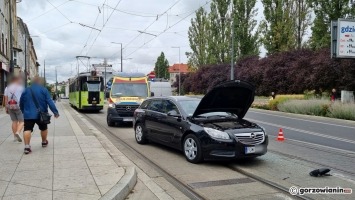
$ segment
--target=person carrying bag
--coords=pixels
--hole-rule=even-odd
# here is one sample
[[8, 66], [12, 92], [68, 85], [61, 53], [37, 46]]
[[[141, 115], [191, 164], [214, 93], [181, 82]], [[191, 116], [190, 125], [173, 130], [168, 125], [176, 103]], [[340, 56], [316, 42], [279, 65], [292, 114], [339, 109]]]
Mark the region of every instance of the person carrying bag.
[[51, 116], [48, 112], [48, 106], [54, 114], [55, 118], [59, 118], [59, 113], [47, 89], [41, 85], [41, 80], [39, 77], [35, 77], [32, 81], [31, 87], [25, 89], [25, 90], [21, 97], [20, 102], [20, 108], [24, 115], [24, 138], [25, 146], [24, 153], [27, 154], [32, 152], [30, 144], [31, 136], [35, 124], [37, 124], [41, 132], [42, 142], [42, 147], [47, 147], [48, 143], [47, 137], [48, 133], [48, 125], [51, 120]]

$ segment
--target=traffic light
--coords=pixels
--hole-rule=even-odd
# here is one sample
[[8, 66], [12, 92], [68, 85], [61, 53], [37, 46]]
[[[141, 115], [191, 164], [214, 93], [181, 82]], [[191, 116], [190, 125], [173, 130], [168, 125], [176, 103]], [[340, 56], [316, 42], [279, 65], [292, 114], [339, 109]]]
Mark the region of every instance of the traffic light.
[[95, 71], [91, 71], [91, 76], [97, 76], [97, 72]]

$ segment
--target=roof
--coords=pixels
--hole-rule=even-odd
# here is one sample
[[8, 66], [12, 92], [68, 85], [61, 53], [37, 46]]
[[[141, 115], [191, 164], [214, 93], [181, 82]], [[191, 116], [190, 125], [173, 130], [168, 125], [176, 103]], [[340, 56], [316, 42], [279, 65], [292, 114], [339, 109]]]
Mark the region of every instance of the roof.
[[174, 64], [174, 65], [169, 67], [168, 71], [170, 72], [168, 73], [178, 73], [180, 68], [180, 72], [183, 73], [188, 73], [189, 71], [188, 65], [186, 64], [182, 64], [182, 63], [180, 64]]

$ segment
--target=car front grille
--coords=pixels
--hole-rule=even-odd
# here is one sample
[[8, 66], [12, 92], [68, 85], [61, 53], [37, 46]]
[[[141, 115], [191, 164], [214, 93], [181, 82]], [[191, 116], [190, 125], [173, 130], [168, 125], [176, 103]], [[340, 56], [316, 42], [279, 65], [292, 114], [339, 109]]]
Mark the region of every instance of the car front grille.
[[119, 116], [124, 117], [133, 117], [134, 113], [134, 111], [140, 106], [138, 105], [116, 105], [116, 109], [119, 115]]
[[243, 144], [248, 145], [257, 145], [263, 143], [265, 139], [265, 134], [262, 132], [252, 132], [248, 133], [240, 133], [234, 134], [236, 138], [237, 141]]

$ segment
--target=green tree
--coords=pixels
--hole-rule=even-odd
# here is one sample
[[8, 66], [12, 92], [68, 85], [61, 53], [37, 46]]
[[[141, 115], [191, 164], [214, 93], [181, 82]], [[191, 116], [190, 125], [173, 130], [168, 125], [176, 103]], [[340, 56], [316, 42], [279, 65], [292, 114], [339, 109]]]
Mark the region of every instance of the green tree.
[[318, 49], [326, 47], [330, 47], [331, 42], [330, 29], [330, 24], [332, 20], [336, 20], [339, 18], [344, 18], [348, 15], [353, 13], [350, 5], [349, 0], [328, 0], [324, 1], [314, 0], [308, 0], [315, 13], [315, 17], [312, 28], [312, 35], [310, 39], [310, 46], [314, 49]]
[[263, 43], [265, 47], [269, 54], [282, 51], [293, 49], [296, 47], [296, 41], [295, 32], [296, 28], [295, 24], [296, 18], [296, 11], [294, 3], [295, 3], [295, 0], [262, 0], [264, 7], [264, 14], [265, 20], [262, 21], [260, 28], [262, 29], [263, 37]]
[[209, 51], [207, 51], [209, 39], [209, 22], [207, 14], [203, 7], [196, 11], [196, 17], [192, 19], [191, 20], [191, 26], [189, 27], [188, 34], [190, 46], [192, 50], [193, 51], [186, 54], [189, 60], [188, 63], [190, 67], [194, 68], [198, 68], [198, 66], [202, 66], [203, 65], [208, 64], [208, 59], [207, 61]]
[[157, 59], [154, 70], [156, 75], [156, 78], [163, 78], [167, 79], [169, 76], [168, 70], [169, 64], [168, 60], [165, 57], [165, 55], [162, 51], [161, 54]]
[[234, 29], [235, 33], [234, 34], [235, 38], [234, 43], [235, 52], [234, 57], [239, 58], [250, 55], [259, 55], [260, 42], [259, 37], [259, 33], [257, 29], [257, 21], [255, 18], [257, 14], [257, 9], [255, 8], [256, 0], [247, 0], [249, 1], [241, 0], [233, 0], [234, 12], [233, 14], [234, 18]]
[[296, 27], [295, 34], [297, 42], [297, 46], [298, 48], [302, 48], [303, 47], [305, 43], [304, 38], [306, 36], [307, 32], [307, 30], [310, 26], [312, 22], [311, 20], [312, 16], [311, 17], [312, 10], [308, 0], [298, 0], [295, 2], [296, 12], [296, 17], [297, 15], [296, 22]]
[[209, 37], [208, 52], [209, 52], [208, 57], [208, 64], [221, 63], [228, 63], [230, 60], [230, 47], [231, 21], [230, 14], [228, 11], [230, 7], [231, 0], [212, 0], [210, 7], [211, 9], [209, 14], [210, 26], [210, 32], [211, 36]]

